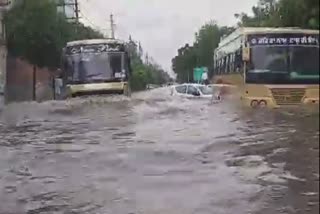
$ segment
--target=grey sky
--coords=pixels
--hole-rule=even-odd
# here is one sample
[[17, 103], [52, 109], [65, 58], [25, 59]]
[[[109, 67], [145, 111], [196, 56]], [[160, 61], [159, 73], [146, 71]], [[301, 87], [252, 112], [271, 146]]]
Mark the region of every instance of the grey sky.
[[80, 0], [80, 7], [83, 18], [82, 21], [85, 23], [105, 31], [110, 29], [109, 15], [113, 12], [117, 26], [116, 31], [116, 36], [121, 39], [127, 39], [130, 33], [135, 40], [140, 40], [144, 49], [162, 66], [167, 70], [171, 70], [171, 60], [176, 54], [177, 49], [184, 44], [193, 41], [195, 32], [199, 29], [201, 25], [210, 20], [216, 20], [219, 24], [226, 25], [234, 25], [236, 21], [234, 17], [234, 13], [246, 12], [250, 12], [252, 7], [258, 0], [163, 0]]

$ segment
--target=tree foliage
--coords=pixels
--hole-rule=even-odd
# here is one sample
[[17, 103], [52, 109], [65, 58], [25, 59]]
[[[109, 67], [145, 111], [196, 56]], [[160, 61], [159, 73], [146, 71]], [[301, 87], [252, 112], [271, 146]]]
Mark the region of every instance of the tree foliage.
[[[239, 20], [238, 25], [240, 27], [296, 27], [312, 29], [319, 29], [319, 0], [259, 0], [258, 4], [252, 8], [253, 15], [251, 16], [244, 13], [236, 14], [235, 17]], [[212, 70], [214, 51], [217, 47], [221, 37], [229, 34], [235, 29], [231, 27], [219, 26], [215, 22], [211, 21], [200, 28], [195, 37], [195, 42], [191, 45], [187, 44], [178, 49], [178, 54], [172, 60], [172, 69], [177, 75], [177, 81], [182, 82], [193, 81], [193, 70], [195, 67], [204, 66], [209, 68], [209, 71]]]
[[23, 1], [19, 1], [5, 16], [5, 21], [7, 33], [7, 42], [9, 54], [16, 57], [20, 57], [26, 59], [31, 63], [41, 67], [46, 66], [51, 68], [55, 68], [59, 67], [62, 49], [68, 41], [79, 39], [101, 38], [103, 36], [96, 31], [79, 23], [77, 24], [69, 23], [63, 15], [57, 12], [56, 4], [49, 0], [25, 0]]
[[236, 17], [240, 19], [239, 26], [260, 27], [297, 27], [315, 29], [319, 29], [319, 0], [260, 0], [258, 4], [252, 8], [253, 16], [249, 16], [244, 13], [240, 14], [236, 14]]
[[173, 71], [177, 74], [177, 80], [180, 82], [193, 82], [193, 69], [196, 67], [207, 67], [211, 72], [213, 68], [213, 54], [214, 49], [218, 46], [221, 36], [228, 34], [235, 29], [228, 27], [219, 27], [216, 22], [212, 21], [202, 26], [199, 31], [195, 35], [195, 41], [192, 46], [186, 44], [178, 50], [178, 55], [172, 59], [172, 67]]
[[130, 36], [127, 46], [128, 47], [131, 58], [131, 64], [133, 72], [131, 78], [131, 83], [132, 89], [137, 91], [140, 90], [144, 90], [148, 84], [152, 84], [161, 85], [168, 82], [171, 79], [167, 72], [165, 72], [152, 58], [150, 59], [146, 54], [146, 59], [144, 62], [143, 57], [144, 55], [142, 47], [140, 43], [138, 42], [133, 41], [131, 37]]
[[[53, 0], [19, 0], [9, 12], [5, 16], [5, 23], [7, 27], [7, 41], [9, 54], [15, 57], [19, 57], [25, 59], [35, 65], [42, 67], [56, 68], [60, 66], [60, 62], [62, 49], [68, 41], [79, 40], [84, 39], [103, 38], [103, 35], [89, 27], [84, 26], [82, 23], [69, 23], [64, 15], [57, 12], [57, 8]], [[134, 90], [141, 90], [145, 89], [147, 84], [163, 84], [169, 80], [169, 75], [158, 65], [154, 62], [148, 63], [143, 62], [143, 51], [141, 45], [130, 38], [128, 45], [132, 60], [133, 73], [132, 78], [132, 85]]]

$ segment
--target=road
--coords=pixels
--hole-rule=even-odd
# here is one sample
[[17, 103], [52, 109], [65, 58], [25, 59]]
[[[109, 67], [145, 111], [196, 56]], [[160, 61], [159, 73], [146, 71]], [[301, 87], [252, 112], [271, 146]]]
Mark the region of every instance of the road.
[[228, 101], [212, 105], [206, 100], [190, 100], [170, 97], [164, 88], [135, 94], [130, 100], [122, 97], [95, 97], [58, 102], [10, 104], [0, 114], [0, 214], [165, 214], [273, 214], [277, 213], [294, 214], [317, 214], [319, 209], [319, 113], [305, 110], [251, 110], [237, 107]]

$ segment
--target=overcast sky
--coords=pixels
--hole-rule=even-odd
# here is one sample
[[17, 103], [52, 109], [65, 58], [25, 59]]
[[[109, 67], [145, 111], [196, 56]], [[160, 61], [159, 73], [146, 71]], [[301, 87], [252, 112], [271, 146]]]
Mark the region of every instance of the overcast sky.
[[127, 39], [130, 33], [135, 40], [141, 41], [143, 48], [162, 66], [169, 71], [171, 70], [171, 60], [176, 54], [178, 48], [187, 42], [192, 43], [194, 37], [194, 33], [206, 22], [210, 20], [215, 20], [222, 25], [233, 25], [237, 22], [234, 17], [234, 13], [246, 12], [250, 12], [252, 7], [258, 0], [80, 0], [80, 5], [82, 20], [84, 23], [106, 31], [110, 29], [109, 15], [113, 12], [116, 25], [116, 36], [121, 39]]

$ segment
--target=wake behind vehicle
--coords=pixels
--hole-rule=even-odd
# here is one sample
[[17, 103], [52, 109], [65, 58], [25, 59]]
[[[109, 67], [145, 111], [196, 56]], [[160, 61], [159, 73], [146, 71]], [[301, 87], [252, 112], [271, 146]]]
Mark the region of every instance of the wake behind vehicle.
[[61, 81], [55, 81], [62, 83], [56, 87], [60, 87], [61, 90], [54, 90], [59, 93], [55, 95], [58, 98], [66, 98], [87, 95], [110, 94], [123, 94], [130, 97], [131, 92], [129, 82], [129, 78], [131, 71], [129, 55], [124, 42], [114, 39], [94, 39], [90, 40], [86, 40], [69, 42], [63, 50]]
[[240, 28], [220, 41], [219, 47], [215, 50], [214, 73], [214, 83], [225, 83], [237, 86], [240, 100], [247, 106], [255, 107], [266, 106], [273, 108], [287, 106], [298, 106], [304, 104], [319, 105], [319, 30], [313, 30], [294, 28]]

